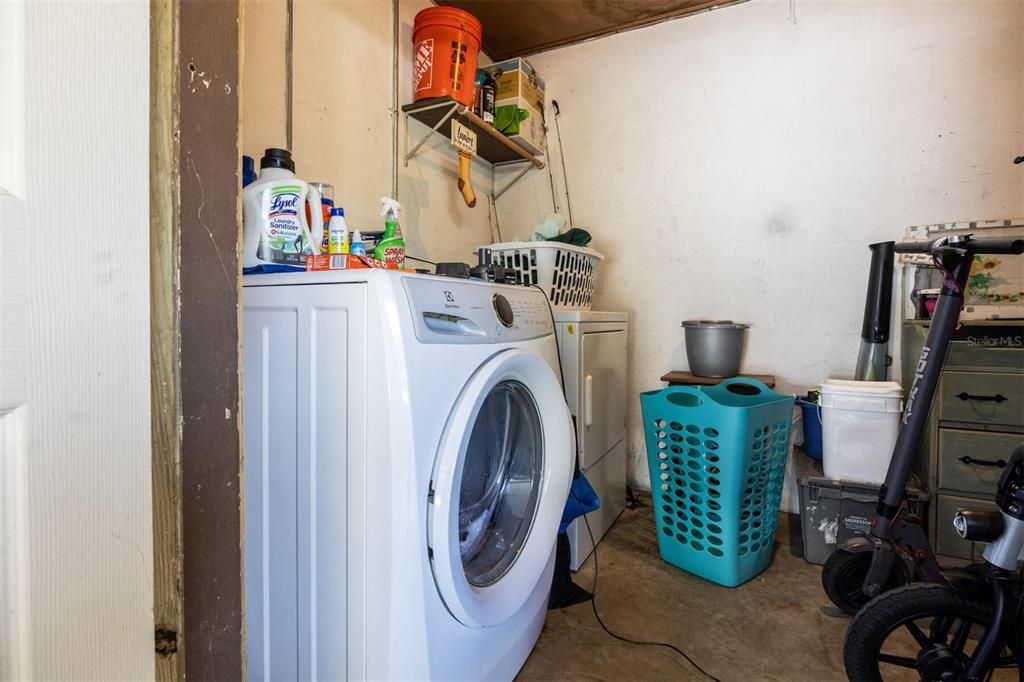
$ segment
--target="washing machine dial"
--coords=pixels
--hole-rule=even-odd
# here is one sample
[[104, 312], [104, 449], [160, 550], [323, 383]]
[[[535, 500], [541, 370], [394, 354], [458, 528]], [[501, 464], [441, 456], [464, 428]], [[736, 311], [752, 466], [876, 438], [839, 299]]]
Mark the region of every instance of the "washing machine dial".
[[494, 294], [492, 298], [492, 303], [496, 316], [503, 326], [508, 328], [512, 327], [514, 319], [514, 314], [511, 306], [507, 298], [500, 294]]

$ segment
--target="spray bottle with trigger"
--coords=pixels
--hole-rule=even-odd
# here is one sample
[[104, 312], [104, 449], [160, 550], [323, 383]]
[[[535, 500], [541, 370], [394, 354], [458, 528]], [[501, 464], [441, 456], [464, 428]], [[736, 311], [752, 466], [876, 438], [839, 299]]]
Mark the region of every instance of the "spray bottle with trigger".
[[401, 209], [400, 203], [394, 198], [381, 197], [382, 208], [380, 214], [385, 217], [385, 229], [383, 237], [374, 250], [374, 258], [383, 261], [396, 268], [403, 268], [405, 259], [405, 244], [398, 221], [398, 214]]

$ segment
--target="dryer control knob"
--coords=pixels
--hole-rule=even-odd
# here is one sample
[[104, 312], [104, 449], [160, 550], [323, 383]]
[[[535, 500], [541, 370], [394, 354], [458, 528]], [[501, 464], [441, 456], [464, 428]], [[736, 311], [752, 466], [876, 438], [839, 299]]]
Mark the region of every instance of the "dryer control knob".
[[495, 294], [492, 298], [492, 303], [498, 320], [506, 327], [511, 327], [514, 319], [514, 315], [510, 304], [506, 297], [500, 294]]

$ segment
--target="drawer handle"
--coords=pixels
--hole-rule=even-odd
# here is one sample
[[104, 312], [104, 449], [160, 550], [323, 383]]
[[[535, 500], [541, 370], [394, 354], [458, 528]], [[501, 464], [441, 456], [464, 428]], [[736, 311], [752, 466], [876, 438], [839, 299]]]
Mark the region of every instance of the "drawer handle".
[[959, 458], [959, 461], [969, 465], [974, 464], [982, 466], [991, 466], [1000, 468], [1004, 468], [1007, 464], [1007, 461], [1001, 459], [993, 461], [994, 460], [988, 460], [976, 459], [966, 455]]
[[969, 394], [965, 392], [961, 392], [956, 397], [963, 401], [973, 400], [978, 401], [1001, 403], [1008, 400], [1008, 398], [1000, 393], [993, 396], [976, 395]]

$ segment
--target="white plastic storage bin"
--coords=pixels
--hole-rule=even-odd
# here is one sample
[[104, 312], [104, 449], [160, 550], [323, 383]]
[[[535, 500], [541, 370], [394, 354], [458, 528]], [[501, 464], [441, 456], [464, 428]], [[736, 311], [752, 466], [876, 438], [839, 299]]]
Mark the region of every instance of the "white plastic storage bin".
[[896, 382], [828, 380], [822, 382], [820, 399], [823, 434], [823, 464], [825, 478], [841, 481], [852, 481], [881, 485], [884, 481], [894, 445], [898, 434], [902, 408], [902, 387]]
[[597, 266], [605, 257], [593, 249], [555, 242], [533, 242], [513, 242], [497, 243], [488, 247], [492, 253], [492, 261], [497, 265], [516, 270], [520, 275], [521, 282], [526, 285], [537, 285], [546, 293], [554, 310], [590, 310], [596, 281]]

